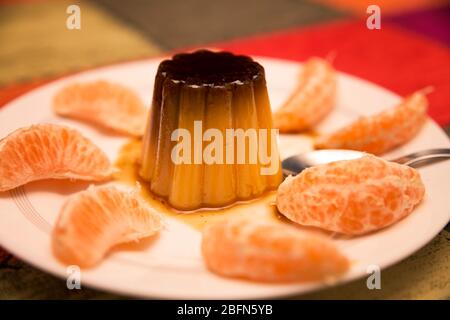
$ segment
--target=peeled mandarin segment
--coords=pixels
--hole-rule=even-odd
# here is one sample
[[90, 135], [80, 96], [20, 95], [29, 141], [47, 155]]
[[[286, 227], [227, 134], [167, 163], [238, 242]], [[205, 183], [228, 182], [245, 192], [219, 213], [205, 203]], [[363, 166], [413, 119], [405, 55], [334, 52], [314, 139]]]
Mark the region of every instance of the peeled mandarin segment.
[[60, 90], [55, 96], [53, 102], [53, 110], [59, 115], [80, 120], [91, 122], [95, 124], [118, 132], [136, 136], [140, 136], [144, 133], [146, 109], [139, 97], [130, 89], [121, 85], [104, 81], [97, 81], [95, 82], [69, 85]]
[[88, 189], [70, 196], [63, 206], [52, 234], [52, 246], [54, 255], [61, 261], [67, 264], [73, 264], [82, 267], [91, 267], [99, 263], [110, 249], [116, 244], [133, 241], [156, 234], [162, 227], [162, 221], [160, 216], [149, 208], [136, 194], [121, 191], [110, 185]]
[[305, 64], [299, 80], [299, 84], [296, 89], [287, 100], [274, 114], [274, 126], [282, 132], [297, 132], [310, 129], [322, 120], [335, 106], [337, 81], [336, 78], [336, 73], [332, 66], [325, 60], [318, 58], [311, 58]]
[[[275, 138], [271, 139], [270, 132], [272, 128], [270, 107], [265, 79], [264, 68], [248, 57], [235, 55], [225, 52], [212, 52], [203, 50], [188, 54], [180, 54], [160, 64], [156, 77], [151, 112], [143, 143], [143, 150], [140, 174], [143, 179], [149, 182], [152, 192], [166, 199], [172, 207], [182, 210], [193, 210], [206, 207], [219, 207], [259, 196], [266, 191], [275, 189], [282, 181], [280, 161]], [[256, 150], [251, 148], [247, 137], [244, 146], [244, 164], [237, 164], [237, 152], [238, 144], [234, 131], [239, 129], [244, 132], [248, 129], [254, 130], [256, 134]], [[270, 147], [274, 150], [270, 160], [274, 163], [274, 172], [263, 173], [260, 168], [270, 166], [259, 159], [259, 149], [270, 156]], [[174, 143], [166, 142], [171, 140], [171, 134], [176, 129], [184, 129], [189, 135], [188, 147], [184, 143], [184, 134]], [[268, 141], [267, 145], [259, 145], [258, 129], [266, 129]], [[171, 155], [176, 155], [189, 161], [182, 163], [174, 163]], [[256, 156], [255, 163], [249, 163], [249, 154]], [[201, 130], [195, 131], [194, 121], [200, 124]], [[190, 154], [186, 157], [184, 151]]]
[[207, 267], [213, 272], [226, 277], [234, 277], [265, 282], [296, 282], [319, 281], [339, 277], [349, 269], [349, 262], [327, 238], [311, 233], [298, 230], [293, 227], [277, 223], [251, 221], [247, 219], [232, 219], [217, 222], [206, 227], [203, 232], [202, 247], [202, 254]]
[[99, 148], [77, 131], [66, 127], [52, 124], [40, 124], [25, 128], [18, 129], [0, 141], [0, 191], [6, 191], [36, 180], [49, 179], [105, 180], [112, 174], [112, 167], [108, 158]]
[[422, 201], [425, 191], [423, 183], [417, 170], [406, 166], [384, 160], [371, 155], [367, 155], [359, 159], [341, 161], [309, 168], [294, 177], [288, 177], [280, 186], [277, 193], [277, 206], [279, 211], [289, 219], [301, 225], [318, 227], [327, 230], [349, 235], [359, 235], [378, 230], [393, 224], [411, 213], [414, 208]]
[[350, 149], [363, 151], [375, 154], [381, 154], [401, 145], [407, 142], [415, 136], [421, 129], [426, 119], [426, 113], [428, 102], [423, 92], [416, 92], [407, 98], [397, 106], [372, 116], [360, 118], [351, 124], [333, 133], [323, 136], [316, 142], [315, 147], [319, 149]]

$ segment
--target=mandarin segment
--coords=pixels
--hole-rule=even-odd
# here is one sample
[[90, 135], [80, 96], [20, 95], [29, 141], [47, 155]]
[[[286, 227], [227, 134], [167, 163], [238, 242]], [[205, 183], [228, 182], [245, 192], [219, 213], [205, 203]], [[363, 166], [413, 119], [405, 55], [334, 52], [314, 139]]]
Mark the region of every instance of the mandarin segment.
[[311, 58], [305, 63], [304, 68], [300, 76], [297, 88], [280, 108], [273, 115], [274, 126], [282, 132], [296, 132], [308, 130], [322, 120], [333, 108], [335, 104], [337, 86], [336, 73], [331, 64], [324, 60], [319, 58]]
[[67, 264], [73, 264], [83, 267], [91, 267], [99, 263], [112, 246], [120, 243], [136, 241], [142, 238], [151, 236], [159, 232], [163, 225], [160, 215], [152, 209], [134, 193], [122, 191], [112, 186], [102, 186], [100, 187], [91, 187], [86, 190], [70, 196], [62, 207], [55, 227], [52, 234], [52, 247], [54, 255], [61, 261]]
[[350, 149], [368, 152], [374, 154], [381, 154], [390, 150], [407, 142], [415, 136], [421, 129], [426, 119], [426, 113], [428, 102], [426, 97], [423, 91], [418, 91], [408, 97], [397, 106], [375, 115], [361, 118], [347, 126], [332, 133], [319, 138], [315, 145], [316, 149]]
[[107, 179], [112, 173], [112, 166], [106, 155], [95, 145], [76, 130], [53, 124], [39, 124], [19, 129], [0, 140], [0, 191], [6, 191], [36, 180], [47, 179], [74, 179], [98, 181]]
[[146, 109], [141, 100], [131, 89], [119, 84], [109, 82], [102, 80], [86, 83], [75, 83], [67, 86], [58, 91], [53, 100], [53, 109], [55, 113], [61, 116], [72, 118], [88, 122], [122, 133], [134, 136], [142, 136], [144, 131], [146, 114]]
[[398, 221], [411, 213], [414, 208], [422, 201], [425, 191], [421, 178], [417, 170], [404, 165], [386, 161], [372, 155], [366, 155], [361, 158], [353, 160], [340, 161], [308, 168], [295, 177], [288, 177], [280, 186], [277, 192], [277, 206], [280, 212], [291, 220], [301, 225], [318, 227], [327, 230], [349, 235], [360, 235], [386, 227]]
[[336, 278], [346, 272], [349, 267], [349, 260], [339, 252], [329, 239], [315, 234], [298, 230], [294, 227], [277, 223], [257, 221], [246, 219], [231, 219], [217, 222], [206, 227], [203, 232], [202, 247], [202, 254], [207, 267], [213, 272], [226, 277], [235, 277], [264, 282], [297, 282], [320, 281]]

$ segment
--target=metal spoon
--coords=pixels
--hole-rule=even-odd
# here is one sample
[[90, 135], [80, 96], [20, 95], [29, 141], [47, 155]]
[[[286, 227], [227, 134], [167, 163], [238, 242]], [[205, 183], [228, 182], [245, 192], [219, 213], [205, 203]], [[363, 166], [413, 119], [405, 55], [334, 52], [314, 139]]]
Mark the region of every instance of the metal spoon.
[[[327, 149], [323, 150], [318, 150], [307, 152], [302, 154], [289, 157], [282, 161], [283, 172], [284, 176], [295, 175], [307, 168], [312, 166], [329, 163], [335, 161], [356, 159], [362, 157], [365, 153], [359, 151], [336, 149]], [[444, 148], [442, 149], [431, 149], [412, 153], [402, 157], [391, 160], [391, 161], [410, 166], [416, 168], [443, 160], [450, 159], [450, 148]]]

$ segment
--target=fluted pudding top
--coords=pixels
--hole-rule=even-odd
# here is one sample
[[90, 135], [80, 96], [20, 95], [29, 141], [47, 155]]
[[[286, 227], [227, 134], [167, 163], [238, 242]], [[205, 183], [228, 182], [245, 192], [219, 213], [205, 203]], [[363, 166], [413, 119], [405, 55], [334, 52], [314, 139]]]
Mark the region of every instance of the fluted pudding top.
[[221, 86], [232, 83], [246, 83], [264, 75], [264, 70], [262, 66], [249, 57], [241, 55], [235, 55], [229, 52], [215, 52], [207, 50], [201, 50], [191, 53], [184, 53], [175, 55], [172, 59], [163, 61], [159, 67], [158, 72], [165, 77], [173, 80], [182, 82], [188, 85], [207, 86]]

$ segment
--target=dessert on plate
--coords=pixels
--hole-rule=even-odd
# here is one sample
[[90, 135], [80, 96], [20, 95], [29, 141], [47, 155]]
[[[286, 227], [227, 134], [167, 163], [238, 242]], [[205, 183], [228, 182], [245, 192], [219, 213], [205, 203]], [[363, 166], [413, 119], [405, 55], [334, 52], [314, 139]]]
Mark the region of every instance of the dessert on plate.
[[[231, 204], [236, 201], [255, 198], [270, 190], [276, 189], [282, 180], [281, 168], [276, 141], [276, 137], [272, 135], [272, 118], [265, 78], [264, 68], [249, 57], [236, 55], [226, 52], [216, 52], [202, 50], [191, 53], [177, 54], [172, 59], [163, 61], [159, 66], [156, 76], [151, 110], [143, 142], [143, 152], [140, 173], [141, 177], [148, 182], [153, 193], [167, 200], [172, 207], [182, 210], [193, 210], [205, 207], [219, 207]], [[238, 141], [238, 134], [248, 133], [247, 129], [256, 130], [256, 135], [248, 134], [243, 141]], [[269, 172], [263, 172], [268, 166], [276, 169]], [[181, 143], [186, 147], [182, 152], [178, 147]], [[213, 161], [208, 161], [207, 155], [213, 156]], [[252, 143], [252, 137], [256, 137], [256, 143]], [[188, 136], [193, 138], [187, 143]], [[212, 153], [213, 143], [216, 148]], [[272, 160], [267, 164], [267, 158]], [[265, 159], [260, 155], [266, 155]]]

